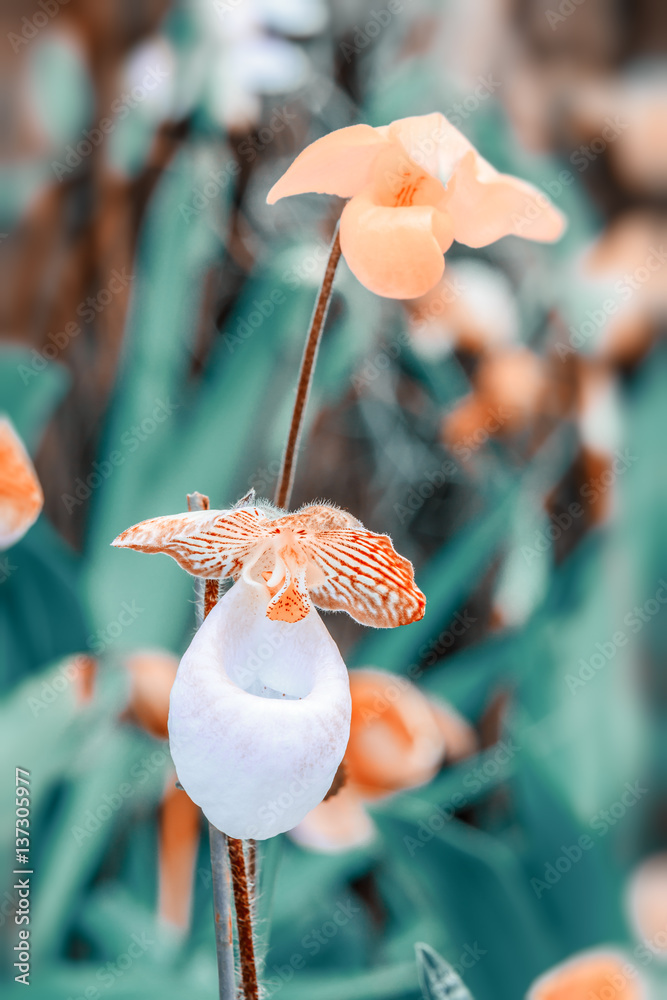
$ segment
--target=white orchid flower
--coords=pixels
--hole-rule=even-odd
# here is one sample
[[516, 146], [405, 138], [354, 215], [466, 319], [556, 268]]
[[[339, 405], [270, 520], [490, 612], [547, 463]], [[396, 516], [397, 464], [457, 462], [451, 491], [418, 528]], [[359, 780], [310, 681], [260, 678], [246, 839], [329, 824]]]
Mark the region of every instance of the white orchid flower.
[[377, 627], [394, 627], [423, 617], [425, 599], [415, 585], [411, 563], [396, 553], [389, 538], [366, 530], [353, 516], [325, 505], [309, 506], [291, 515], [261, 503], [222, 511], [201, 511], [152, 519], [124, 531], [112, 544], [141, 551], [167, 553], [192, 575], [208, 578], [233, 578], [235, 582], [204, 621], [182, 659], [171, 695], [169, 722], [170, 746], [180, 783], [213, 824], [231, 837], [265, 839], [294, 826], [327, 795], [345, 751], [349, 737], [351, 706], [348, 676], [343, 660], [315, 607], [346, 611], [359, 622]]

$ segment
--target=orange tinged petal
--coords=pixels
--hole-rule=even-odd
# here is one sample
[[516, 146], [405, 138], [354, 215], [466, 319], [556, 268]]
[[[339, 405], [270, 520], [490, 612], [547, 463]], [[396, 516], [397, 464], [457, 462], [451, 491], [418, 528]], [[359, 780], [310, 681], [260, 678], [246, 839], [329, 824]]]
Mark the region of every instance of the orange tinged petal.
[[303, 539], [302, 546], [308, 557], [323, 573], [327, 579], [321, 585], [311, 588], [311, 597], [316, 606], [324, 609], [345, 611], [358, 622], [378, 628], [388, 628], [420, 620], [424, 615], [425, 597], [415, 585], [412, 563], [396, 553], [389, 537], [361, 529], [347, 529], [330, 533], [318, 532]]
[[373, 839], [375, 828], [363, 805], [362, 799], [354, 789], [344, 786], [339, 792], [316, 807], [290, 832], [290, 836], [302, 846], [320, 851], [330, 852], [347, 850], [367, 844]]
[[8, 417], [0, 417], [0, 549], [8, 548], [22, 538], [38, 517], [43, 505], [43, 493], [28, 453]]
[[192, 904], [195, 867], [200, 835], [201, 812], [184, 791], [173, 786], [174, 775], [169, 778], [170, 783], [163, 800], [160, 817], [159, 832], [158, 906], [158, 913], [161, 919], [182, 931], [188, 930]]
[[498, 409], [503, 427], [506, 423], [509, 429], [529, 416], [546, 410], [549, 385], [543, 359], [526, 348], [518, 348], [484, 359], [480, 365], [475, 381], [480, 397], [486, 402], [487, 410]]
[[350, 687], [352, 698], [352, 713], [350, 737], [345, 756], [345, 765], [349, 783], [355, 786], [365, 798], [375, 798], [401, 789], [415, 787], [429, 781], [439, 768], [445, 754], [445, 742], [440, 724], [432, 705], [424, 694], [405, 678], [374, 669], [350, 670]]
[[316, 504], [303, 507], [293, 514], [277, 519], [276, 524], [289, 524], [296, 531], [302, 528], [308, 531], [333, 531], [353, 527], [363, 527], [360, 521], [348, 512], [325, 504]]
[[251, 553], [267, 538], [269, 521], [263, 513], [256, 508], [225, 511], [206, 510], [154, 518], [137, 524], [122, 532], [111, 544], [116, 547], [124, 547], [147, 553], [164, 553], [170, 555], [187, 571], [193, 575], [211, 578], [237, 576]]
[[614, 1000], [642, 1000], [644, 993], [639, 978], [639, 972], [622, 956], [612, 952], [592, 951], [580, 955], [551, 970], [535, 982], [528, 995], [528, 1000], [588, 1000], [592, 997], [599, 997], [613, 994]]
[[345, 198], [349, 198], [363, 188], [371, 179], [373, 164], [378, 152], [387, 145], [376, 129], [363, 123], [337, 130], [317, 140], [305, 148], [271, 189], [266, 200], [270, 205], [284, 197], [303, 193], [314, 192], [335, 195]]
[[474, 148], [468, 139], [439, 111], [427, 115], [412, 116], [394, 121], [390, 125], [376, 130], [388, 139], [398, 141], [413, 161], [444, 183], [448, 181], [457, 165], [466, 154]]
[[282, 586], [268, 604], [267, 617], [271, 620], [278, 620], [292, 623], [300, 621], [305, 618], [312, 608], [312, 606], [306, 585], [306, 569], [305, 565], [294, 572], [288, 567]]
[[454, 234], [448, 215], [429, 205], [412, 205], [404, 207], [390, 207], [374, 202], [373, 189], [369, 187], [353, 198], [344, 208], [340, 224], [340, 236], [342, 252], [348, 265], [359, 281], [376, 294], [391, 298], [415, 298], [424, 294], [438, 282], [444, 270], [444, 252], [452, 243]]
[[413, 205], [428, 206], [438, 206], [445, 196], [445, 189], [441, 183], [411, 159], [400, 144], [395, 144], [378, 154], [374, 166], [372, 187], [373, 200], [376, 204], [394, 208], [409, 207]]
[[431, 705], [438, 728], [444, 740], [447, 762], [460, 760], [475, 753], [478, 749], [478, 740], [476, 732], [466, 719], [450, 706], [436, 702]]
[[134, 722], [158, 739], [166, 739], [168, 735], [167, 722], [168, 718], [170, 693], [175, 679], [178, 665], [178, 658], [169, 652], [160, 650], [141, 650], [127, 657], [125, 664], [131, 679], [131, 689], [126, 711]]
[[480, 437], [475, 437], [478, 431], [485, 429], [490, 417], [489, 406], [477, 393], [473, 392], [464, 397], [457, 406], [443, 417], [442, 428], [442, 440], [450, 448], [458, 445], [479, 447], [479, 442], [485, 440]]
[[482, 157], [471, 149], [463, 158], [454, 173], [447, 189], [446, 208], [452, 220], [455, 240], [477, 249], [510, 234], [537, 241], [550, 242], [557, 240], [565, 230], [565, 217], [553, 205], [545, 195], [532, 185], [520, 179], [499, 173]]
[[157, 518], [139, 523], [119, 535], [112, 544], [150, 553], [161, 552], [170, 555], [191, 574], [211, 578], [243, 575], [247, 582], [266, 587], [271, 598], [266, 615], [273, 620], [299, 622], [308, 615], [312, 603], [321, 608], [346, 611], [359, 622], [377, 627], [393, 627], [423, 618], [425, 598], [415, 585], [412, 564], [396, 553], [389, 538], [366, 531], [352, 515], [323, 505], [311, 505], [293, 514], [284, 515], [267, 507], [270, 517], [256, 507], [217, 511], [202, 511]]

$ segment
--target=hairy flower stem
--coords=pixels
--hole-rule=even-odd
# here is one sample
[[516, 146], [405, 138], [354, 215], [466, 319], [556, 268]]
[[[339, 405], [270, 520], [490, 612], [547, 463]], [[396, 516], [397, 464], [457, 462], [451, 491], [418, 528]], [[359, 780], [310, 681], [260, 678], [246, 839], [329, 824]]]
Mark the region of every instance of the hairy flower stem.
[[319, 346], [331, 296], [336, 268], [341, 255], [339, 232], [339, 224], [337, 223], [325, 272], [313, 315], [301, 362], [293, 411], [285, 451], [283, 457], [274, 499], [277, 506], [281, 508], [287, 508], [290, 501], [294, 478], [297, 451], [301, 434], [306, 406], [308, 399], [317, 357]]
[[[209, 823], [209, 832], [213, 893], [216, 947], [219, 989], [219, 1000], [236, 1000], [236, 990], [232, 928], [230, 870], [227, 839], [226, 835]], [[196, 607], [197, 625], [201, 625], [204, 619], [216, 604], [218, 598], [219, 580], [196, 580], [197, 605]], [[202, 510], [209, 509], [209, 498], [196, 492], [187, 496], [189, 510]]]
[[251, 904], [245, 860], [242, 840], [229, 837], [227, 839], [234, 895], [240, 960], [244, 1000], [258, 1000], [259, 996], [254, 948]]

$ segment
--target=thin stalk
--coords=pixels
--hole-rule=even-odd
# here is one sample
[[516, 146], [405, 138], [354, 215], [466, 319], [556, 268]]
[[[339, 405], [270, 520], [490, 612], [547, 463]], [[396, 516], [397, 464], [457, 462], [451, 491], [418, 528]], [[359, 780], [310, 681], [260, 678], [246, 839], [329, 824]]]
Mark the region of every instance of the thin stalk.
[[213, 891], [216, 949], [220, 1000], [235, 1000], [236, 995], [231, 904], [231, 885], [226, 836], [209, 822], [209, 834]]
[[259, 891], [258, 880], [259, 876], [258, 855], [257, 842], [253, 838], [246, 841], [246, 854], [251, 903], [254, 921], [256, 922], [257, 918], [257, 902]]
[[243, 840], [228, 837], [227, 840], [234, 896], [240, 960], [244, 1000], [258, 1000], [259, 996], [254, 948], [251, 904], [245, 860]]
[[[216, 948], [219, 988], [219, 1000], [235, 1000], [236, 992], [231, 907], [231, 890], [230, 867], [227, 852], [227, 836], [209, 823], [209, 833], [213, 894]], [[200, 626], [217, 601], [219, 584], [217, 580], [199, 580], [195, 582], [197, 626]], [[189, 510], [202, 510], [209, 509], [209, 498], [196, 492], [187, 496]]]
[[274, 499], [277, 507], [287, 508], [290, 502], [295, 472], [296, 455], [302, 430], [306, 406], [308, 400], [320, 342], [331, 296], [336, 268], [341, 255], [338, 223], [337, 223], [322, 283], [313, 314], [301, 362], [293, 411], [285, 451], [283, 457]]

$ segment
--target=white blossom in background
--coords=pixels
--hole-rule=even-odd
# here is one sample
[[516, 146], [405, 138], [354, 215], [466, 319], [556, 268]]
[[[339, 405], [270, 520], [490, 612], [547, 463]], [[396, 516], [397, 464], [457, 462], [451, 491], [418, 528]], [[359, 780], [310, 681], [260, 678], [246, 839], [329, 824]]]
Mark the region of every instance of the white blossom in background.
[[301, 89], [313, 75], [311, 63], [300, 45], [291, 39], [307, 38], [318, 34], [325, 28], [328, 20], [327, 6], [319, 0], [200, 0], [195, 0], [194, 15], [202, 35], [204, 48], [203, 59], [211, 68], [205, 87], [207, 102], [213, 116], [223, 127], [231, 130], [249, 128], [258, 123], [261, 117], [262, 99], [267, 96], [287, 95]]

